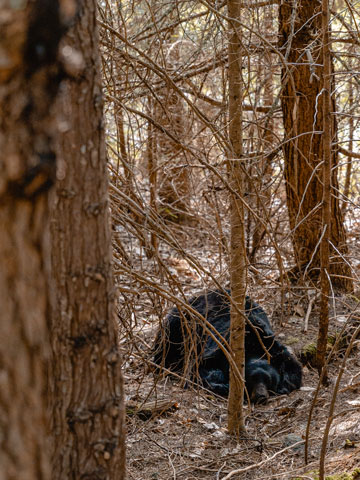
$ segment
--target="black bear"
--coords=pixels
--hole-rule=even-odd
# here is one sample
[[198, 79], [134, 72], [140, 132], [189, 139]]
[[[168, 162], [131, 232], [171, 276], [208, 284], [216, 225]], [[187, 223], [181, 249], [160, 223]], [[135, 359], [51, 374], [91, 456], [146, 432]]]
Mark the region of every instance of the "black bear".
[[[176, 307], [170, 312], [157, 335], [154, 347], [154, 363], [174, 372], [186, 373], [193, 380], [200, 378], [203, 386], [220, 395], [227, 396], [229, 391], [229, 363], [223, 351], [215, 340], [211, 337], [201, 321], [196, 317], [196, 312], [205, 318], [214, 328], [214, 333], [217, 339], [221, 341], [221, 337], [229, 343], [230, 313], [229, 291], [225, 294], [217, 289], [192, 298], [188, 303], [194, 313], [187, 311], [180, 311]], [[246, 297], [245, 309], [248, 321], [246, 325], [245, 346], [245, 378], [247, 391], [252, 402], [257, 403], [265, 403], [270, 395], [279, 394], [287, 394], [301, 386], [302, 372], [300, 364], [284, 345], [276, 339], [267, 316], [263, 309], [248, 297]], [[271, 355], [270, 364], [258, 337]]]

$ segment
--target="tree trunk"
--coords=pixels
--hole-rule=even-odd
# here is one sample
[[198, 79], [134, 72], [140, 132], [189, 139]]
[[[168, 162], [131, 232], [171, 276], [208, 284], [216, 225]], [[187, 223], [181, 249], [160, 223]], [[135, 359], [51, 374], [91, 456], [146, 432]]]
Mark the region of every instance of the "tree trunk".
[[[348, 82], [348, 112], [350, 113], [348, 121], [348, 127], [349, 131], [348, 138], [348, 148], [349, 152], [353, 151], [355, 129], [354, 118], [354, 110], [357, 106], [357, 101], [355, 100], [356, 90], [354, 96], [354, 91], [355, 87], [354, 82], [352, 76]], [[349, 154], [347, 161], [345, 177], [345, 182], [343, 192], [343, 199], [341, 209], [344, 219], [346, 216], [347, 210], [350, 203], [348, 199], [351, 192], [352, 168], [352, 158]], [[351, 44], [350, 48], [350, 52], [355, 58], [353, 59], [349, 59], [349, 62], [352, 68], [356, 68], [354, 61], [356, 58], [355, 50], [356, 50], [356, 46]], [[354, 22], [353, 18], [351, 15], [349, 21], [351, 28], [353, 28]]]
[[[250, 235], [246, 239], [248, 244], [251, 245], [251, 249], [247, 249], [249, 262], [251, 264], [256, 263], [256, 256], [263, 240], [266, 234], [266, 229], [264, 222], [269, 223], [271, 211], [271, 190], [269, 186], [273, 181], [273, 173], [272, 159], [265, 155], [257, 161], [252, 163], [249, 169], [250, 177], [248, 181], [248, 191], [253, 193], [249, 196], [248, 203], [253, 197], [253, 207], [259, 217], [263, 222], [249, 214], [248, 219], [255, 224], [252, 232], [249, 228]], [[259, 58], [259, 77], [257, 81], [264, 84], [263, 99], [264, 105], [271, 107], [274, 101], [274, 96], [273, 92], [274, 88], [272, 57], [271, 52], [265, 51], [263, 58]], [[275, 139], [274, 133], [274, 122], [273, 115], [271, 112], [263, 123], [258, 127], [257, 134], [253, 136], [259, 138], [254, 151], [270, 151]], [[273, 27], [273, 17], [267, 12], [264, 21], [266, 30], [272, 37]]]
[[[1, 429], [0, 452], [0, 476], [2, 480], [42, 480], [50, 478], [46, 412], [46, 381], [48, 361], [49, 343], [47, 326], [48, 298], [45, 269], [49, 252], [46, 232], [48, 223], [48, 192], [54, 180], [55, 166], [55, 155], [52, 147], [53, 121], [51, 109], [58, 88], [60, 66], [57, 55], [59, 42], [64, 28], [58, 11], [51, 2], [21, 2], [22, 7], [15, 7], [16, 2], [2, 2], [0, 8], [1, 27], [0, 46], [1, 57], [0, 68], [0, 101], [1, 105], [0, 128], [0, 254], [2, 258], [0, 272], [0, 315], [2, 327], [2, 339], [0, 347], [0, 419]], [[53, 2], [61, 9], [64, 3]]]
[[[321, 133], [323, 126], [323, 97], [320, 93], [324, 87], [322, 74], [323, 56], [321, 45], [321, 19], [319, 15], [321, 4], [318, 0], [302, 0], [295, 4], [289, 0], [285, 0], [280, 7], [279, 14], [280, 43], [287, 58], [287, 66], [282, 73], [282, 106], [286, 136], [286, 141], [284, 146], [287, 201], [292, 239], [298, 274], [303, 274], [305, 278], [319, 278], [320, 266], [319, 244], [322, 222], [321, 208], [323, 196], [321, 169], [324, 153]], [[332, 172], [331, 177], [331, 222], [329, 236], [332, 246], [330, 252], [330, 272], [332, 285], [337, 289], [348, 291], [352, 290], [351, 269], [342, 257], [347, 255], [346, 234], [338, 198], [337, 161], [337, 148], [333, 147], [331, 153]], [[337, 131], [336, 116], [331, 114], [331, 143], [336, 145]], [[336, 112], [335, 101], [332, 94], [331, 111]], [[331, 92], [333, 92], [333, 78], [331, 78]]]
[[51, 338], [53, 354], [53, 367], [51, 382], [54, 442], [53, 449], [53, 479], [96, 479], [124, 479], [124, 418], [123, 389], [119, 355], [117, 350], [114, 317], [114, 287], [112, 271], [111, 238], [109, 220], [108, 185], [102, 111], [101, 88], [96, 25], [96, 3], [81, 1], [76, 22], [68, 36], [66, 47], [69, 57], [73, 56], [78, 69], [75, 80], [66, 82], [59, 105], [64, 117], [62, 122], [64, 129], [58, 147], [60, 161], [51, 223], [53, 288]]
[[[148, 121], [147, 130], [147, 145], [146, 149], [147, 153], [147, 165], [149, 184], [149, 205], [154, 215], [157, 215], [157, 165], [155, 153], [155, 146], [154, 142], [155, 138], [155, 133], [153, 125], [150, 121]], [[152, 248], [151, 252], [151, 256], [158, 254], [158, 248], [159, 244], [157, 235], [152, 228], [150, 236], [151, 236], [150, 241]], [[148, 100], [150, 115], [153, 110], [153, 103], [151, 97]]]
[[[159, 172], [158, 179], [158, 192], [159, 206], [158, 210], [162, 217], [171, 222], [186, 224], [192, 222], [190, 202], [191, 192], [188, 159], [182, 146], [187, 134], [187, 117], [183, 100], [170, 85], [158, 92], [158, 102], [153, 104], [153, 109], [157, 122], [167, 130], [171, 132], [178, 141], [176, 142], [168, 137], [165, 133], [157, 130], [156, 142]], [[166, 37], [167, 42], [164, 46], [166, 53], [166, 61], [165, 68], [172, 72], [180, 65], [180, 51], [181, 43], [177, 38], [176, 29], [171, 29]]]
[[[331, 63], [330, 40], [329, 36], [330, 20], [329, 7], [328, 0], [323, 0], [322, 5], [322, 43], [324, 64], [323, 69], [323, 82], [324, 88], [322, 92], [323, 102], [323, 123], [322, 148], [324, 153], [323, 162], [323, 190], [322, 213], [322, 231], [320, 245], [320, 282], [321, 292], [320, 309], [319, 330], [317, 343], [316, 362], [320, 376], [325, 363], [329, 317], [329, 302], [330, 286], [329, 282], [330, 250], [329, 246], [331, 221], [331, 171], [332, 167], [331, 160], [331, 114], [332, 110], [331, 93]], [[323, 377], [323, 382], [327, 383], [327, 376], [325, 371]]]
[[243, 412], [245, 351], [244, 347], [245, 331], [245, 321], [244, 310], [246, 283], [246, 252], [245, 239], [244, 208], [241, 200], [244, 190], [244, 175], [241, 164], [243, 160], [242, 131], [242, 75], [241, 62], [242, 58], [241, 31], [239, 24], [241, 8], [239, 0], [228, 0], [228, 16], [234, 20], [229, 22], [229, 136], [231, 148], [228, 154], [228, 168], [230, 180], [233, 191], [231, 195], [231, 244], [230, 267], [231, 297], [232, 295], [231, 316], [230, 345], [232, 354], [237, 368], [237, 373], [231, 365], [230, 372], [230, 387], [228, 403], [228, 429], [233, 435], [240, 436], [245, 430]]

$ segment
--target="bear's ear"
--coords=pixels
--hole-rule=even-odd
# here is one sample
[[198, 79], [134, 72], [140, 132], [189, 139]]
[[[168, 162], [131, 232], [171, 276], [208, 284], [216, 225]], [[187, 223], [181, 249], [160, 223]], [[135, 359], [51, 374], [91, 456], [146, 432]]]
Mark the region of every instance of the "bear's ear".
[[293, 347], [287, 346], [285, 347], [287, 351], [291, 356], [295, 356], [295, 354], [292, 348]]

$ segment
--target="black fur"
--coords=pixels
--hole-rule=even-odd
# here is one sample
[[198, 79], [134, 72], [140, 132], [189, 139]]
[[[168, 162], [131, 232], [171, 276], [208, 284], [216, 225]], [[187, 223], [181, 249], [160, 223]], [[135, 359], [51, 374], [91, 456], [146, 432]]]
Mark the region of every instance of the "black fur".
[[[229, 364], [225, 354], [206, 331], [201, 321], [195, 315], [191, 315], [188, 311], [180, 311], [175, 307], [169, 314], [157, 335], [154, 347], [154, 362], [158, 365], [166, 368], [174, 372], [179, 372], [194, 380], [200, 377], [202, 383], [205, 387], [222, 396], [227, 396], [229, 389]], [[280, 394], [287, 394], [301, 386], [302, 373], [300, 364], [284, 345], [277, 340], [271, 327], [268, 318], [263, 309], [247, 296], [245, 307], [247, 317], [251, 324], [246, 324], [245, 347], [245, 377], [247, 390], [252, 401], [256, 403], [266, 401], [269, 395]], [[230, 313], [230, 304], [226, 295], [219, 291], [211, 291], [193, 298], [189, 301], [189, 305], [197, 312], [201, 314], [219, 332], [218, 341], [222, 337], [229, 343]], [[257, 335], [257, 331], [264, 345], [271, 355], [271, 360], [269, 365], [266, 355]]]

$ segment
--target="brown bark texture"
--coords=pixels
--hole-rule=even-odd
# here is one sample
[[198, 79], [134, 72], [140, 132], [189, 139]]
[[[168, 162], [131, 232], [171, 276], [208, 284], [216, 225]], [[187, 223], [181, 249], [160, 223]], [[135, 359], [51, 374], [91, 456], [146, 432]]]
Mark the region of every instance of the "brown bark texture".
[[[261, 246], [262, 241], [266, 234], [266, 228], [264, 225], [264, 220], [270, 210], [271, 194], [271, 190], [269, 187], [273, 180], [273, 165], [269, 156], [264, 156], [256, 162], [251, 161], [248, 168], [249, 176], [247, 180], [247, 191], [253, 193], [248, 196], [248, 203], [251, 202], [251, 207], [255, 210], [262, 221], [248, 214], [247, 243], [247, 252], [250, 265], [255, 263], [257, 253]], [[274, 101], [274, 97], [273, 93], [274, 87], [271, 52], [265, 52], [265, 66], [259, 61], [258, 72], [258, 83], [264, 82], [264, 91], [263, 96], [264, 104], [270, 108]], [[274, 121], [271, 114], [258, 131], [261, 133], [258, 143], [251, 147], [254, 149], [266, 151], [271, 150], [271, 146], [274, 142]], [[272, 36], [273, 18], [270, 16], [266, 16], [265, 23], [267, 32]], [[254, 124], [254, 139], [257, 137]], [[251, 223], [254, 223], [254, 227], [251, 231]]]
[[[282, 72], [282, 107], [286, 140], [284, 145], [285, 163], [285, 176], [289, 217], [297, 269], [308, 278], [319, 279], [320, 260], [319, 247], [322, 224], [321, 208], [323, 197], [321, 166], [324, 155], [322, 138], [323, 122], [324, 78], [322, 74], [323, 64], [323, 50], [321, 46], [321, 3], [317, 0], [302, 0], [296, 3], [286, 0], [280, 5], [279, 16], [280, 47], [288, 62]], [[330, 248], [330, 272], [332, 284], [337, 289], [348, 291], [352, 289], [351, 270], [342, 257], [347, 255], [346, 234], [338, 198], [337, 159], [337, 126], [336, 122], [333, 77], [331, 77], [331, 90], [332, 94], [331, 105], [331, 139], [332, 143], [331, 160], [332, 167], [331, 182], [331, 223], [329, 237], [335, 248]]]
[[163, 107], [157, 106], [156, 109], [160, 124], [168, 130], [175, 131], [180, 142], [176, 143], [160, 131], [157, 135], [157, 151], [162, 163], [161, 173], [159, 177], [159, 188], [158, 193], [160, 202], [160, 206], [159, 210], [163, 218], [176, 223], [186, 223], [189, 219], [190, 183], [186, 157], [181, 146], [181, 137], [184, 137], [184, 107], [180, 98], [176, 93], [170, 89], [160, 92], [158, 96], [161, 100]]
[[53, 290], [51, 324], [51, 341], [53, 357], [50, 383], [52, 400], [50, 406], [53, 413], [51, 429], [54, 437], [52, 479], [123, 479], [125, 475], [124, 420], [123, 387], [114, 316], [114, 305], [115, 293], [112, 271], [111, 238], [109, 219], [108, 185], [102, 109], [102, 98], [96, 24], [96, 2], [83, 2], [79, 6], [77, 20], [67, 36], [64, 48], [67, 54], [69, 63], [73, 65], [74, 78], [66, 82], [61, 93], [59, 108], [62, 112], [60, 127], [63, 131], [58, 147], [58, 162], [56, 192], [52, 207], [51, 231], [52, 251], [52, 280]]
[[237, 372], [230, 366], [230, 386], [228, 402], [228, 429], [234, 435], [239, 436], [245, 431], [243, 411], [245, 349], [244, 345], [245, 333], [245, 322], [244, 309], [246, 285], [246, 262], [244, 208], [241, 200], [244, 190], [243, 156], [242, 137], [242, 104], [243, 98], [242, 91], [241, 60], [242, 56], [241, 31], [238, 22], [240, 18], [241, 7], [239, 0], [228, 0], [228, 16], [234, 20], [229, 22], [229, 137], [231, 148], [228, 154], [228, 169], [230, 181], [233, 191], [230, 198], [231, 210], [231, 233], [230, 272], [231, 294], [233, 302], [231, 309], [230, 345]]
[[[325, 363], [326, 350], [328, 339], [329, 311], [329, 301], [330, 287], [329, 280], [330, 250], [329, 245], [331, 221], [331, 170], [332, 166], [331, 157], [331, 115], [332, 111], [331, 90], [331, 62], [330, 39], [329, 35], [330, 21], [329, 7], [328, 0], [322, 0], [322, 44], [324, 64], [323, 71], [323, 82], [324, 88], [322, 93], [323, 99], [323, 134], [322, 136], [324, 157], [323, 158], [323, 191], [322, 214], [322, 231], [320, 247], [320, 281], [321, 293], [319, 326], [316, 356], [316, 361], [320, 376]], [[327, 374], [323, 371], [323, 383], [327, 383]]]
[[[183, 100], [170, 85], [159, 91], [157, 97], [158, 102], [153, 104], [155, 118], [160, 125], [173, 134], [177, 141], [169, 138], [165, 133], [158, 131], [156, 137], [156, 145], [159, 171], [158, 180], [158, 187], [159, 211], [162, 217], [172, 222], [179, 223], [191, 223], [191, 214], [190, 201], [191, 193], [188, 161], [181, 142], [185, 143], [188, 132], [187, 117]], [[163, 47], [167, 53], [166, 67], [171, 73], [181, 63], [179, 50], [181, 45], [177, 40], [176, 30], [169, 32]]]
[[[153, 124], [149, 120], [147, 128], [147, 166], [149, 182], [149, 194], [150, 192], [149, 204], [152, 211], [156, 216], [157, 213], [157, 203], [156, 199], [157, 185], [157, 164], [155, 154], [155, 133]], [[155, 232], [152, 229], [151, 234], [151, 239], [152, 253], [153, 255], [157, 254], [158, 250], [158, 238]], [[149, 110], [152, 111], [153, 105], [151, 98], [148, 99], [149, 106]]]
[[55, 175], [55, 155], [52, 147], [53, 123], [52, 107], [60, 80], [61, 65], [58, 59], [58, 45], [64, 31], [62, 2], [6, 2], [0, 2], [0, 191], [0, 314], [2, 330], [0, 355], [0, 479], [5, 480], [38, 480], [50, 478], [46, 413], [46, 382], [49, 346], [48, 329], [48, 296], [46, 286], [46, 258], [48, 254], [46, 228], [48, 224], [47, 196]]

